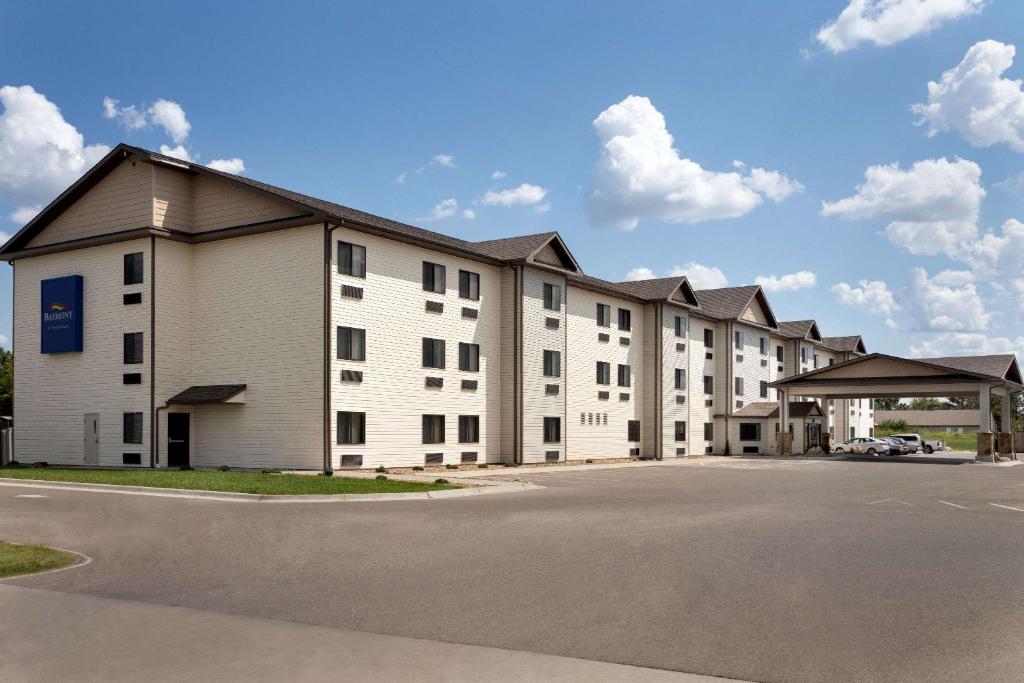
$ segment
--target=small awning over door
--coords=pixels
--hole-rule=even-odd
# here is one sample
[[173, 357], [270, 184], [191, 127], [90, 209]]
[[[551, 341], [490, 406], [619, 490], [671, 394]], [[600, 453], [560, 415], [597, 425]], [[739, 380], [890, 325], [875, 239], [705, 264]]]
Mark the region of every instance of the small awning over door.
[[202, 385], [192, 386], [167, 400], [168, 405], [189, 405], [221, 403], [226, 404], [245, 404], [245, 392], [247, 385], [243, 384], [234, 384], [230, 385]]

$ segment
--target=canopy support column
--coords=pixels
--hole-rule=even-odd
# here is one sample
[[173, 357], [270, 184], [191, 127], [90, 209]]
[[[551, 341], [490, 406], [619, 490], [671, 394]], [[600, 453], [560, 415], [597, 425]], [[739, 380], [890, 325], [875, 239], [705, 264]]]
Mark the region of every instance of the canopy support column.
[[1012, 432], [1013, 408], [1012, 393], [1007, 390], [1001, 397], [1001, 408], [999, 434], [997, 444], [999, 454], [1011, 458], [1015, 458], [1014, 438]]
[[777, 391], [779, 404], [779, 430], [776, 436], [776, 450], [778, 455], [790, 455], [792, 452], [792, 436], [789, 432], [789, 401], [788, 392], [781, 389]]
[[980, 423], [977, 435], [977, 460], [991, 459], [992, 463], [996, 461], [995, 437], [991, 430], [992, 426], [991, 403], [991, 386], [987, 383], [981, 383], [979, 387], [979, 395]]

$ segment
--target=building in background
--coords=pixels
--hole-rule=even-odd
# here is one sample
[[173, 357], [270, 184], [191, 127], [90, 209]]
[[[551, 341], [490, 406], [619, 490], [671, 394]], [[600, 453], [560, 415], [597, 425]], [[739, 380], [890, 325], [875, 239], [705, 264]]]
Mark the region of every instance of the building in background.
[[912, 430], [920, 432], [940, 431], [961, 433], [978, 431], [980, 426], [980, 411], [975, 409], [953, 410], [881, 410], [875, 411], [875, 425], [879, 426], [888, 421], [905, 421]]

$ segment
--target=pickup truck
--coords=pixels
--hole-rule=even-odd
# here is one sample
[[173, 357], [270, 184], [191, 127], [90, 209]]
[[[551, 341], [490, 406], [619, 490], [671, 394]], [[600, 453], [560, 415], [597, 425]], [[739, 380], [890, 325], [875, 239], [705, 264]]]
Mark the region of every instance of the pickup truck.
[[893, 434], [890, 436], [904, 440], [911, 449], [911, 453], [919, 449], [926, 454], [930, 454], [936, 451], [941, 451], [945, 449], [944, 442], [936, 440], [925, 440], [918, 434], [911, 433], [909, 434]]

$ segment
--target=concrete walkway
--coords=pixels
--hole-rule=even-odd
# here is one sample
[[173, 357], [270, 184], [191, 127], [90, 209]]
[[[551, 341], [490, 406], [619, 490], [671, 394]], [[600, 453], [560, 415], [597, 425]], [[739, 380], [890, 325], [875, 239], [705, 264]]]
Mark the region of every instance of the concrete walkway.
[[681, 682], [720, 681], [724, 679], [494, 648], [453, 644], [182, 608], [0, 584], [0, 681], [204, 681], [360, 680], [445, 681], [538, 681]]

